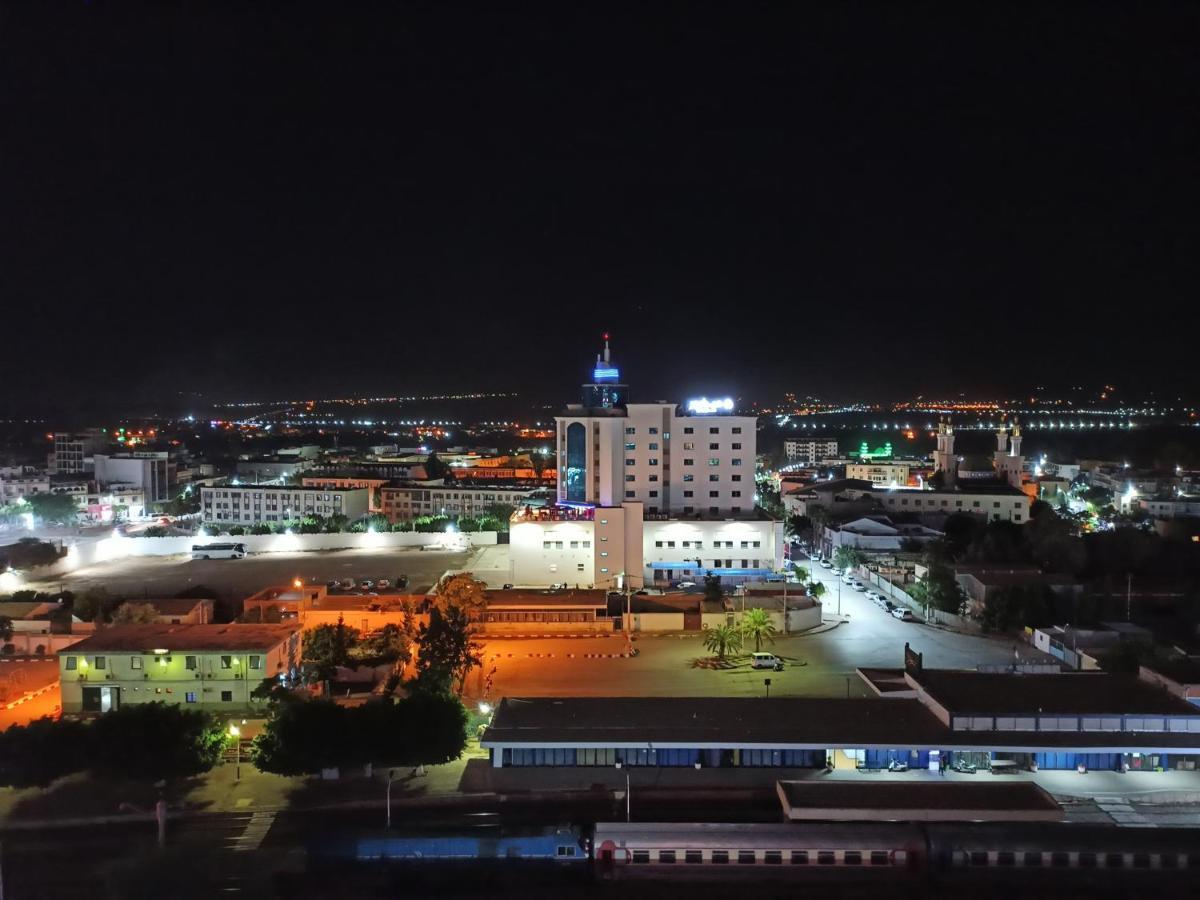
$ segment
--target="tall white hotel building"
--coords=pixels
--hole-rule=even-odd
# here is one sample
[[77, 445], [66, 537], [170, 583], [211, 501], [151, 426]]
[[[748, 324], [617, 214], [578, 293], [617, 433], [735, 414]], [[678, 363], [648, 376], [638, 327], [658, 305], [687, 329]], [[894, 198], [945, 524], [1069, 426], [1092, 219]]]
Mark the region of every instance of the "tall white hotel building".
[[691, 401], [682, 414], [675, 403], [631, 403], [617, 367], [612, 362], [606, 334], [604, 353], [597, 356], [592, 381], [584, 385], [582, 400], [557, 416], [558, 503], [555, 507], [517, 511], [510, 526], [512, 583], [533, 586], [556, 583], [616, 588], [625, 574], [634, 587], [697, 579], [710, 570], [728, 584], [758, 578], [777, 569], [782, 561], [783, 526], [755, 509], [756, 418], [732, 415], [731, 401]]

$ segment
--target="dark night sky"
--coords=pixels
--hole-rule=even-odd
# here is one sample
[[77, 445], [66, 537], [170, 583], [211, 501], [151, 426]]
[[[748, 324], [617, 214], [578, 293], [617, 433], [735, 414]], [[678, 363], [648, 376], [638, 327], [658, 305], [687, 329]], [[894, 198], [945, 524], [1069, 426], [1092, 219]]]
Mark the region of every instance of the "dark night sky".
[[[716, 391], [772, 397], [778, 390], [891, 398], [916, 390], [943, 395], [1113, 381], [1130, 389], [1194, 390], [1199, 188], [1200, 6], [1193, 4], [870, 4], [586, 5], [395, 3], [127, 3], [7, 3], [0, 12], [0, 295], [3, 299], [5, 399], [155, 396], [186, 389], [253, 397], [470, 389], [517, 390], [557, 399], [573, 392], [603, 329], [609, 329], [638, 399]], [[1163, 369], [1146, 352], [1182, 355]]]

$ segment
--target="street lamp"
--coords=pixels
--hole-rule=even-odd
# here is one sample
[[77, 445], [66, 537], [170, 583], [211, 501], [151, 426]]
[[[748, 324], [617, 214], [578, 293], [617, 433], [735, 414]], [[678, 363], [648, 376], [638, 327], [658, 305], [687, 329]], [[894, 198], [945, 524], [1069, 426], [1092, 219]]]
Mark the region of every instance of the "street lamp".
[[390, 830], [391, 824], [391, 806], [390, 797], [392, 785], [395, 775], [395, 769], [389, 769], [385, 794], [386, 816], [386, 828]]
[[230, 723], [229, 732], [235, 743], [236, 751], [236, 761], [235, 780], [240, 783], [240, 749], [241, 745], [240, 734], [240, 728], [235, 724]]

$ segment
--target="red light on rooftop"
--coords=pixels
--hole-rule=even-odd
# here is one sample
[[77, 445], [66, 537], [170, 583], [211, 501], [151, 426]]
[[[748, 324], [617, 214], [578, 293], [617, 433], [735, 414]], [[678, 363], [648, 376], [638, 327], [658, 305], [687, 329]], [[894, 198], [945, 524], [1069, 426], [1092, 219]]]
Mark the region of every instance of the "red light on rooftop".
[[606, 342], [607, 341], [611, 338], [608, 332], [603, 333], [603, 338]]

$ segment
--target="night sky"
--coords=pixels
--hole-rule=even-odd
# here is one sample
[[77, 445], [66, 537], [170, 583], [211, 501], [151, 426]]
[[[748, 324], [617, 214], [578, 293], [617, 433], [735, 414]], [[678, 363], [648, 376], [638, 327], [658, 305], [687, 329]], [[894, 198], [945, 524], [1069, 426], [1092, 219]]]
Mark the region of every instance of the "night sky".
[[249, 398], [505, 389], [557, 401], [571, 396], [606, 329], [638, 400], [706, 392], [772, 398], [783, 390], [841, 397], [1011, 393], [1114, 381], [1127, 392], [1196, 390], [1197, 212], [1200, 207], [1200, 7], [1195, 4], [728, 4], [722, 9], [694, 4], [377, 3], [93, 3], [7, 3], [0, 12], [0, 286], [7, 335], [0, 359], [8, 404], [167, 397], [177, 390]]

